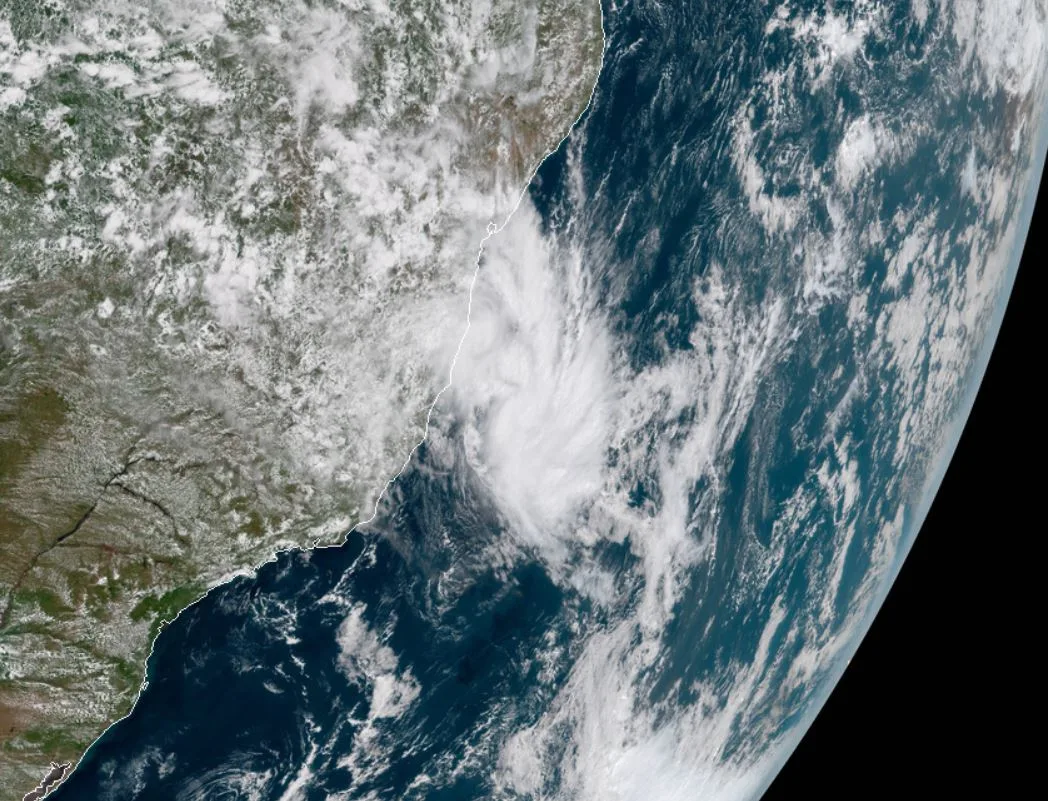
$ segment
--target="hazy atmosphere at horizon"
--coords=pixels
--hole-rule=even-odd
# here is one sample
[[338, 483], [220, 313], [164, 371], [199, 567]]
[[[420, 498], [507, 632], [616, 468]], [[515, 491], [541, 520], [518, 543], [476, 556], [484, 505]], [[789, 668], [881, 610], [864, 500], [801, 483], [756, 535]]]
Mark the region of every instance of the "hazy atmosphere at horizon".
[[1048, 0], [626, 0], [0, 0], [0, 801], [85, 800], [757, 801], [795, 748], [857, 649], [918, 533], [974, 400], [1015, 279], [1048, 149]]

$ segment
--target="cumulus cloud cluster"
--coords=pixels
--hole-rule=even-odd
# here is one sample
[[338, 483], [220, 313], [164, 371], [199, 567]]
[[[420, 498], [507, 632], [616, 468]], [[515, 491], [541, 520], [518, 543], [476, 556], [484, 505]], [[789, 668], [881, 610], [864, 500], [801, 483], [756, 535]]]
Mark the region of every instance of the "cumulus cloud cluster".
[[[854, 646], [890, 579], [913, 507], [927, 491], [927, 463], [950, 449], [942, 431], [963, 406], [962, 397], [1008, 275], [1008, 259], [1016, 240], [1016, 211], [1030, 179], [1021, 160], [993, 170], [972, 155], [952, 189], [979, 204], [980, 218], [946, 230], [934, 203], [925, 198], [888, 219], [878, 219], [864, 198], [880, 189], [884, 173], [913, 158], [919, 142], [942, 135], [918, 109], [904, 127], [866, 101], [827, 124], [837, 138], [821, 165], [801, 147], [794, 163], [777, 160], [778, 119], [752, 113], [758, 96], [797, 87], [815, 94], [846, 72], [862, 69], [864, 42], [885, 32], [878, 5], [860, 2], [848, 13], [805, 16], [784, 3], [767, 32], [784, 31], [800, 46], [800, 62], [763, 76], [733, 118], [729, 158], [748, 224], [787, 266], [765, 292], [747, 293], [744, 282], [755, 270], [709, 257], [680, 301], [696, 311], [686, 348], [664, 350], [643, 368], [628, 363], [629, 339], [612, 325], [607, 273], [630, 269], [580, 237], [543, 230], [537, 210], [525, 200], [509, 224], [486, 242], [474, 293], [471, 318], [446, 408], [454, 436], [440, 444], [461, 449], [473, 480], [498, 509], [521, 558], [539, 558], [563, 587], [581, 591], [613, 613], [608, 624], [587, 635], [581, 654], [544, 715], [505, 738], [495, 778], [498, 789], [545, 799], [754, 798], [802, 729], [779, 727], [790, 714], [799, 714]], [[653, 702], [653, 686], [669, 660], [667, 634], [700, 569], [732, 559], [731, 612], [755, 627], [752, 649], [723, 655], [716, 678], [673, 687], [691, 702]], [[980, 80], [1011, 93], [1031, 91], [1016, 65], [1040, 63], [1041, 5], [1025, 2], [1008, 21], [990, 24], [984, 4], [971, 2], [935, 21], [960, 44], [960, 58], [977, 60]], [[787, 434], [811, 462], [787, 496], [771, 504], [766, 486], [779, 431], [753, 411], [778, 410], [793, 398], [768, 398], [768, 377], [814, 341], [796, 369], [826, 370], [826, 385], [841, 389], [828, 411], [813, 406]], [[878, 449], [874, 457], [844, 423], [873, 382], [885, 379], [906, 403], [869, 424]], [[716, 533], [729, 515], [731, 480], [745, 482], [743, 507], [767, 506], [770, 534], [761, 542], [744, 516], [731, 532], [749, 543], [728, 554]], [[626, 544], [636, 561], [628, 578], [603, 574], [594, 557], [608, 543]], [[829, 309], [857, 363], [820, 359], [840, 342], [817, 321]], [[741, 442], [765, 462], [741, 479], [729, 476]], [[994, 61], [986, 48], [1005, 40], [1019, 43], [1016, 58]], [[825, 537], [806, 564], [791, 563], [805, 541]], [[801, 601], [784, 599], [790, 575], [806, 584]], [[865, 259], [884, 259], [885, 276], [862, 275]], [[961, 265], [943, 241], [956, 239], [970, 248]], [[893, 472], [875, 477], [888, 500], [870, 498], [875, 469]], [[928, 25], [928, 4], [915, 3], [914, 24]], [[1012, 23], [1025, 18], [1040, 31], [1022, 34]], [[977, 139], [982, 154], [1000, 143], [992, 137]], [[590, 199], [580, 194], [573, 199], [582, 216]], [[621, 210], [616, 235], [632, 209]], [[781, 595], [760, 595], [770, 585]], [[786, 381], [774, 393], [793, 391]]]
[[514, 531], [532, 545], [560, 552], [579, 511], [601, 490], [618, 390], [615, 386], [609, 336], [593, 306], [593, 296], [579, 255], [562, 251], [540, 234], [534, 209], [525, 202], [507, 227], [487, 242], [472, 301], [471, 327], [456, 367], [453, 395], [457, 413], [465, 419], [464, 439], [468, 461], [510, 519]]

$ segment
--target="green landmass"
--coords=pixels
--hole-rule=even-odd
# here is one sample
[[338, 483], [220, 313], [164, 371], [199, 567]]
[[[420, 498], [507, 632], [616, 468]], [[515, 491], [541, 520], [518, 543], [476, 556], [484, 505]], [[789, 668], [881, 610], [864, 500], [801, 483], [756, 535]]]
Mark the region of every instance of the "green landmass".
[[266, 560], [279, 549], [338, 542], [352, 526], [370, 515], [380, 491], [422, 435], [425, 411], [446, 376], [448, 347], [461, 333], [468, 283], [486, 222], [508, 212], [528, 176], [584, 108], [599, 68], [602, 46], [599, 4], [496, 2], [484, 11], [464, 2], [343, 3], [327, 0], [131, 3], [0, 0], [0, 372], [0, 776], [0, 801], [22, 798], [49, 774], [51, 762], [74, 763], [105, 728], [130, 710], [142, 681], [146, 656], [160, 627], [211, 587]]

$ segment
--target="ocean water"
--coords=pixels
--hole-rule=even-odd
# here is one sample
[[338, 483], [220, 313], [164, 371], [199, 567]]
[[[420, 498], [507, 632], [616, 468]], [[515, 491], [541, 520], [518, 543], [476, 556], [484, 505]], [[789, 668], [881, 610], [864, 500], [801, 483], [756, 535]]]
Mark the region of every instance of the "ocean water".
[[[967, 408], [1029, 223], [1021, 209], [1035, 189], [1043, 89], [1016, 105], [1022, 65], [993, 62], [949, 7], [924, 3], [775, 5], [741, 2], [605, 4], [606, 55], [591, 105], [563, 146], [542, 165], [520, 210], [485, 249], [455, 385], [437, 407], [429, 437], [370, 522], [339, 548], [286, 554], [186, 609], [158, 638], [136, 709], [101, 738], [54, 796], [59, 799], [598, 798], [753, 798], [759, 795], [832, 685], [886, 591]], [[986, 5], [965, 3], [986, 23]]]

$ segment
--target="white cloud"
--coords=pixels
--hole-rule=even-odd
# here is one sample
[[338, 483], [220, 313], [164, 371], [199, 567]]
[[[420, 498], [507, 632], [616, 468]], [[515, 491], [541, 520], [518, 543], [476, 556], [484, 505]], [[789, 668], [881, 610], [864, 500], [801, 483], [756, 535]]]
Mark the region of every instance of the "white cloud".
[[1048, 60], [1048, 36], [1045, 31], [1048, 20], [1048, 5], [1042, 0], [956, 0], [948, 5], [952, 19], [952, 33], [963, 50], [964, 63], [977, 66], [984, 81], [992, 89], [1001, 87], [1012, 95], [1027, 96], [1042, 82]]
[[592, 288], [586, 284], [588, 274], [574, 253], [557, 251], [539, 234], [536, 215], [530, 204], [524, 203], [506, 228], [488, 241], [473, 298], [470, 329], [456, 368], [453, 386], [455, 399], [467, 423], [465, 438], [469, 462], [496, 498], [518, 534], [529, 544], [547, 547], [560, 556], [574, 517], [600, 492], [615, 399], [608, 337], [601, 319], [592, 313]]

